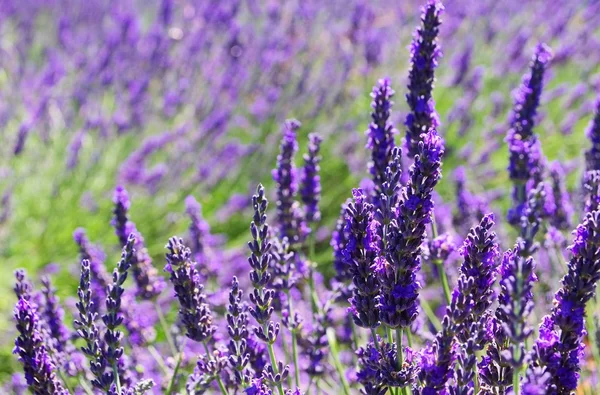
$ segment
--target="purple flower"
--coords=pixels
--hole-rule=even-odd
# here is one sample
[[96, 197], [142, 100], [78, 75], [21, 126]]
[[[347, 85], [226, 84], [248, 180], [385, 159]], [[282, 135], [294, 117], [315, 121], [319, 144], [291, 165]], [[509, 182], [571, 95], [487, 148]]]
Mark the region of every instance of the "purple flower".
[[390, 113], [393, 103], [392, 98], [395, 93], [391, 87], [389, 79], [386, 78], [378, 80], [371, 93], [372, 101], [371, 106], [373, 110], [371, 114], [372, 121], [369, 125], [369, 129], [365, 132], [368, 138], [367, 146], [371, 151], [371, 160], [368, 166], [375, 186], [373, 202], [378, 209], [380, 196], [383, 191], [383, 184], [386, 180], [385, 173], [389, 163], [392, 159], [392, 150], [395, 145], [394, 140], [394, 136], [397, 132], [390, 121]]
[[68, 350], [69, 331], [64, 324], [64, 311], [59, 303], [59, 298], [55, 295], [56, 290], [53, 288], [49, 278], [44, 276], [41, 281], [43, 286], [42, 292], [44, 297], [45, 305], [42, 314], [43, 320], [47, 326], [50, 334], [53, 351], [60, 355]]
[[455, 348], [454, 335], [451, 326], [450, 319], [447, 315], [442, 322], [442, 329], [436, 336], [433, 342], [425, 347], [421, 352], [420, 370], [418, 376], [420, 384], [418, 395], [446, 394], [445, 390], [447, 383], [451, 378], [453, 373], [452, 369], [457, 356]]
[[419, 153], [418, 145], [422, 138], [422, 134], [428, 132], [431, 128], [436, 129], [439, 124], [439, 118], [436, 112], [432, 94], [435, 78], [434, 73], [438, 60], [441, 56], [441, 50], [437, 38], [441, 22], [440, 16], [444, 9], [440, 0], [428, 0], [422, 11], [421, 21], [422, 25], [417, 29], [410, 48], [411, 56], [411, 64], [409, 74], [408, 92], [405, 97], [411, 110], [406, 117], [405, 124], [407, 128], [406, 137], [407, 154], [411, 159]]
[[387, 243], [384, 255], [387, 262], [384, 271], [380, 272], [381, 291], [379, 299], [381, 314], [381, 320], [387, 325], [393, 328], [401, 328], [410, 326], [417, 316], [418, 297], [420, 285], [416, 280], [416, 273], [420, 267], [421, 245], [425, 236], [426, 226], [431, 220], [433, 205], [432, 195], [434, 188], [441, 177], [441, 161], [444, 151], [442, 139], [438, 135], [434, 129], [423, 135], [423, 140], [418, 143], [419, 151], [410, 170], [410, 178], [406, 187], [402, 191], [400, 201], [396, 209], [396, 217], [390, 223], [386, 233]]
[[403, 360], [401, 365], [398, 360], [397, 345], [394, 343], [387, 343], [377, 339], [379, 344], [375, 345], [373, 342], [369, 342], [365, 348], [360, 348], [357, 352], [360, 369], [358, 374], [360, 382], [368, 394], [379, 393], [387, 388], [395, 387], [402, 388], [409, 386], [413, 383], [417, 372], [416, 360], [415, 355], [409, 347], [405, 348], [403, 355]]
[[80, 260], [88, 260], [91, 273], [91, 284], [93, 305], [92, 307], [94, 312], [98, 313], [102, 306], [102, 304], [106, 297], [106, 289], [111, 280], [111, 278], [106, 269], [104, 262], [106, 257], [103, 251], [97, 246], [91, 244], [83, 228], [77, 228], [74, 233], [73, 236], [76, 243], [79, 246]]
[[600, 170], [600, 97], [596, 99], [595, 108], [595, 112], [593, 120], [590, 123], [586, 131], [586, 135], [591, 143], [591, 148], [585, 152], [586, 167], [586, 171], [596, 170]]
[[143, 237], [137, 229], [135, 224], [128, 219], [128, 211], [131, 205], [127, 191], [119, 185], [115, 190], [113, 201], [115, 205], [113, 216], [112, 224], [123, 248], [126, 244], [128, 239], [132, 233], [135, 237], [135, 249], [136, 253], [132, 262], [132, 271], [137, 288], [136, 295], [146, 300], [151, 300], [156, 298], [162, 291], [166, 285], [164, 280], [153, 265], [152, 260], [148, 253]]
[[319, 156], [319, 152], [322, 139], [318, 134], [312, 133], [309, 136], [308, 153], [304, 155], [304, 165], [300, 179], [300, 194], [304, 207], [306, 222], [311, 223], [320, 221], [321, 215], [318, 205], [321, 198], [321, 194], [320, 169], [319, 164], [321, 160], [321, 156]]
[[56, 377], [55, 371], [55, 367], [44, 344], [42, 330], [39, 317], [35, 306], [24, 298], [22, 296], [17, 303], [14, 310], [14, 318], [16, 322], [16, 327], [19, 334], [15, 342], [14, 354], [18, 354], [24, 369], [25, 377], [31, 391], [36, 394], [68, 394]]
[[228, 359], [232, 372], [235, 384], [243, 388], [247, 386], [250, 376], [247, 366], [249, 362], [249, 355], [247, 352], [248, 327], [247, 305], [242, 302], [242, 292], [239, 287], [239, 282], [234, 275], [229, 295], [229, 304], [226, 317], [227, 321], [227, 330], [230, 337], [228, 345], [229, 355]]
[[600, 170], [590, 170], [585, 173], [583, 183], [583, 189], [585, 201], [584, 202], [584, 206], [585, 212], [591, 212], [600, 209]]
[[202, 216], [202, 209], [200, 203], [191, 195], [185, 198], [185, 202], [186, 212], [191, 221], [189, 228], [189, 234], [191, 242], [191, 250], [199, 272], [199, 273], [204, 280], [211, 274], [211, 270], [207, 248], [211, 240], [210, 227], [209, 225]]
[[[493, 286], [495, 282], [498, 263], [496, 261], [499, 253], [496, 234], [493, 232], [494, 220], [493, 214], [487, 214], [481, 220], [478, 226], [471, 229], [460, 251], [464, 259], [460, 269], [460, 276], [457, 284], [453, 291], [450, 307], [447, 313], [451, 318], [458, 338], [465, 344], [476, 334], [470, 332], [472, 325], [484, 320], [484, 316], [494, 301], [495, 297]], [[485, 344], [479, 343], [477, 347], [483, 348]]]
[[298, 189], [297, 170], [294, 165], [293, 160], [298, 148], [296, 133], [301, 124], [295, 119], [285, 121], [283, 137], [281, 141], [280, 152], [277, 158], [277, 166], [272, 172], [273, 178], [277, 185], [277, 217], [279, 228], [279, 238], [287, 237], [293, 245], [301, 240], [302, 219], [299, 215], [299, 206], [295, 200]]
[[596, 284], [600, 278], [600, 212], [595, 211], [587, 214], [583, 221], [574, 232], [574, 241], [571, 247], [572, 257], [568, 265], [568, 271], [561, 281], [562, 286], [555, 295], [554, 306], [550, 315], [545, 317], [543, 323], [540, 327], [539, 337], [535, 346], [535, 364], [545, 368], [551, 375], [552, 394], [570, 393], [576, 389], [583, 356], [585, 329], [585, 307], [588, 301], [593, 298], [595, 294]]
[[179, 316], [186, 330], [186, 336], [191, 339], [197, 342], [204, 342], [212, 337], [217, 328], [213, 324], [213, 319], [212, 314], [206, 300], [206, 296], [203, 292], [203, 286], [200, 282], [199, 275], [194, 263], [191, 259], [191, 251], [183, 244], [183, 240], [176, 237], [171, 237], [166, 247], [169, 251], [166, 255], [167, 263], [164, 270], [170, 273], [170, 278], [180, 305]]
[[549, 218], [551, 225], [558, 229], [563, 230], [569, 229], [571, 226], [571, 220], [574, 213], [574, 209], [571, 203], [570, 197], [565, 185], [565, 176], [563, 168], [559, 162], [556, 161], [551, 163], [550, 168], [550, 174], [552, 181], [552, 194], [556, 209]]
[[349, 235], [343, 253], [345, 262], [351, 275], [354, 286], [352, 298], [350, 300], [351, 307], [349, 311], [352, 313], [355, 324], [365, 328], [376, 328], [380, 325], [379, 310], [376, 299], [379, 292], [379, 286], [377, 277], [372, 268], [380, 251], [377, 229], [378, 224], [373, 218], [373, 206], [367, 202], [367, 197], [361, 189], [353, 189], [354, 201], [347, 206], [345, 232]]
[[123, 357], [124, 350], [121, 344], [122, 334], [118, 327], [123, 323], [123, 317], [121, 305], [124, 291], [123, 285], [127, 277], [128, 271], [134, 261], [136, 252], [134, 248], [136, 241], [134, 235], [130, 235], [127, 242], [122, 251], [121, 258], [113, 272], [112, 283], [108, 285], [107, 289], [106, 306], [106, 313], [101, 317], [106, 329], [104, 335], [104, 341], [105, 347], [102, 352], [107, 365], [113, 368], [113, 372], [118, 372], [118, 377], [113, 377], [115, 383], [129, 384], [129, 380], [126, 380]]
[[527, 197], [527, 184], [531, 179], [536, 187], [541, 180], [543, 156], [538, 138], [533, 132], [534, 125], [543, 85], [544, 72], [551, 58], [550, 49], [544, 44], [538, 44], [531, 62], [531, 73], [524, 77], [521, 86], [515, 95], [515, 100], [510, 122], [510, 128], [507, 134], [506, 141], [508, 143], [510, 160], [508, 169], [510, 178], [514, 184], [512, 193], [513, 205], [509, 211], [508, 218], [509, 222], [514, 225], [518, 225]]

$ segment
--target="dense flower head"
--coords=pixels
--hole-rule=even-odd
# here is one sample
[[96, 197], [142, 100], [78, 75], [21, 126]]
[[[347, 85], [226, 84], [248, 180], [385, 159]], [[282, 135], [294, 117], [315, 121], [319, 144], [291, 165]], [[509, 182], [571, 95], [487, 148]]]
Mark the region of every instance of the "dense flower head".
[[348, 204], [345, 215], [346, 219], [345, 230], [348, 235], [348, 239], [343, 252], [345, 262], [351, 275], [354, 286], [352, 297], [350, 301], [351, 306], [349, 311], [352, 313], [355, 324], [365, 328], [375, 328], [380, 325], [379, 316], [379, 311], [376, 300], [379, 293], [379, 284], [373, 268], [380, 251], [377, 228], [379, 224], [373, 219], [373, 206], [367, 202], [367, 197], [361, 189], [353, 189], [353, 202]]
[[[463, 262], [460, 268], [460, 275], [457, 285], [453, 290], [450, 308], [448, 312], [459, 338], [463, 343], [467, 343], [474, 334], [470, 332], [472, 324], [479, 322], [495, 300], [495, 294], [493, 288], [495, 282], [498, 263], [497, 258], [499, 254], [496, 234], [492, 229], [494, 225], [494, 214], [487, 214], [481, 220], [478, 226], [471, 229], [460, 251], [463, 258]], [[478, 344], [482, 349], [484, 345]]]
[[55, 367], [44, 343], [40, 320], [35, 306], [25, 299], [21, 297], [15, 306], [14, 315], [17, 330], [19, 334], [15, 342], [14, 353], [18, 355], [20, 360], [24, 367], [25, 377], [31, 391], [36, 394], [69, 394], [56, 378]]
[[409, 74], [408, 92], [405, 97], [411, 110], [406, 117], [405, 124], [407, 128], [406, 137], [406, 145], [408, 157], [412, 158], [419, 153], [418, 144], [422, 139], [422, 134], [427, 132], [431, 128], [439, 127], [439, 117], [435, 109], [435, 105], [432, 95], [435, 80], [434, 71], [438, 64], [438, 60], [441, 56], [441, 49], [438, 41], [439, 27], [441, 23], [440, 16], [444, 9], [440, 0], [429, 0], [424, 7], [421, 19], [421, 25], [416, 31], [410, 48], [411, 56], [411, 62]]
[[533, 132], [538, 107], [543, 86], [544, 72], [551, 58], [551, 50], [544, 44], [539, 44], [536, 48], [530, 67], [530, 73], [524, 77], [521, 86], [515, 94], [515, 100], [510, 122], [510, 128], [507, 134], [506, 140], [509, 150], [509, 175], [513, 183], [513, 190], [512, 195], [513, 205], [509, 211], [508, 219], [511, 224], [518, 224], [528, 194], [528, 184], [531, 180], [535, 187], [541, 181], [544, 159], [538, 137]]
[[590, 170], [585, 173], [583, 181], [584, 207], [586, 212], [589, 212], [600, 209], [600, 170]]
[[595, 211], [587, 214], [583, 221], [574, 232], [574, 240], [570, 249], [573, 255], [568, 265], [568, 270], [561, 282], [562, 287], [556, 293], [554, 306], [550, 315], [545, 318], [540, 330], [540, 334], [536, 346], [536, 363], [548, 370], [552, 377], [552, 384], [556, 389], [556, 393], [568, 393], [576, 389], [583, 356], [583, 339], [586, 334], [585, 323], [585, 307], [587, 302], [594, 297], [597, 283], [600, 278], [600, 212]]
[[155, 298], [163, 291], [166, 286], [164, 279], [160, 276], [157, 270], [153, 265], [152, 260], [146, 248], [143, 236], [137, 229], [135, 224], [128, 219], [128, 211], [131, 205], [128, 193], [123, 187], [119, 186], [115, 189], [113, 201], [115, 205], [113, 212], [113, 217], [112, 224], [123, 248], [125, 246], [130, 235], [134, 234], [136, 253], [132, 262], [132, 271], [137, 288], [136, 295], [146, 300], [150, 300]]
[[185, 202], [186, 212], [191, 221], [189, 228], [190, 239], [191, 243], [191, 249], [195, 260], [199, 265], [204, 266], [206, 265], [205, 245], [207, 237], [209, 237], [210, 228], [208, 224], [202, 216], [202, 208], [199, 202], [191, 195], [186, 197]]
[[371, 151], [371, 159], [368, 165], [375, 187], [374, 190], [374, 203], [378, 209], [377, 202], [382, 191], [383, 185], [386, 179], [385, 174], [386, 169], [389, 163], [392, 159], [392, 150], [395, 146], [394, 137], [397, 133], [390, 120], [390, 114], [393, 103], [392, 99], [395, 93], [390, 84], [390, 80], [386, 78], [379, 80], [373, 88], [371, 95], [372, 101], [371, 106], [373, 110], [371, 114], [372, 121], [369, 125], [369, 129], [366, 131], [367, 139], [367, 146]]
[[92, 244], [88, 238], [84, 228], [77, 228], [73, 234], [74, 239], [79, 248], [80, 260], [88, 260], [91, 273], [91, 278], [92, 298], [94, 302], [93, 307], [94, 311], [96, 312], [103, 307], [103, 302], [106, 297], [106, 289], [111, 280], [111, 277], [107, 271], [105, 265], [105, 261], [106, 257], [103, 251], [97, 246]]
[[[341, 211], [336, 223], [335, 228], [332, 234], [330, 244], [333, 251], [333, 266], [335, 270], [335, 279], [341, 286], [351, 281], [352, 276], [349, 270], [349, 266], [344, 258], [344, 250], [349, 236], [345, 227], [346, 222], [345, 217], [346, 213], [346, 209], [351, 200], [347, 200], [341, 207]], [[349, 288], [347, 286], [343, 288]]]
[[247, 352], [248, 325], [247, 310], [247, 305], [242, 302], [242, 290], [240, 289], [238, 280], [234, 275], [229, 295], [229, 302], [226, 319], [227, 319], [227, 329], [230, 339], [228, 346], [229, 354], [228, 361], [232, 371], [232, 375], [237, 385], [244, 387], [247, 383], [249, 378], [249, 374], [247, 366], [249, 362], [249, 355]]
[[304, 156], [304, 165], [300, 179], [300, 193], [301, 199], [304, 205], [305, 216], [307, 223], [319, 222], [321, 217], [319, 206], [318, 207], [321, 197], [320, 165], [321, 157], [319, 154], [322, 137], [315, 133], [310, 133], [309, 138], [308, 151]]
[[55, 352], [59, 354], [66, 352], [68, 347], [67, 343], [69, 339], [70, 335], [69, 331], [65, 325], [64, 320], [64, 311], [56, 294], [56, 290], [52, 285], [49, 278], [46, 276], [41, 279], [43, 288], [42, 291], [44, 298], [44, 307], [41, 313], [50, 335], [52, 339], [52, 347]]
[[422, 350], [420, 357], [420, 370], [418, 374], [420, 385], [418, 394], [422, 395], [439, 394], [444, 394], [448, 382], [452, 377], [453, 372], [452, 369], [457, 357], [453, 331], [452, 331], [449, 317], [445, 317], [442, 323], [442, 330], [438, 333], [433, 341]]
[[567, 190], [565, 183], [565, 176], [563, 168], [559, 161], [555, 161], [550, 164], [550, 174], [552, 182], [552, 195], [555, 206], [555, 210], [552, 216], [549, 218], [552, 225], [556, 228], [561, 230], [565, 230], [571, 228], [571, 221], [574, 213], [574, 209], [571, 203], [571, 198]]
[[528, 140], [533, 134], [533, 129], [543, 87], [545, 71], [552, 57], [551, 49], [546, 45], [541, 43], [536, 46], [535, 51], [530, 64], [530, 73], [523, 77], [522, 83], [519, 89], [514, 93], [514, 103], [513, 110], [510, 121], [511, 130], [516, 134], [520, 136], [522, 140]]
[[417, 368], [416, 364], [417, 356], [409, 347], [405, 348], [402, 353], [402, 363], [398, 360], [399, 356], [396, 343], [383, 342], [378, 340], [379, 345], [372, 342], [368, 343], [365, 348], [361, 348], [357, 351], [361, 372], [361, 382], [367, 391], [371, 387], [375, 388], [380, 387], [386, 388], [397, 387], [403, 388], [411, 386], [415, 378], [417, 372]]
[[179, 316], [186, 330], [186, 336], [191, 339], [197, 342], [203, 342], [211, 337], [217, 328], [213, 324], [213, 317], [209, 306], [206, 300], [206, 296], [203, 292], [204, 287], [200, 282], [200, 278], [194, 263], [191, 258], [191, 250], [185, 246], [182, 239], [176, 237], [172, 237], [166, 246], [168, 252], [166, 256], [167, 263], [164, 270], [170, 273], [170, 278], [180, 305]]
[[277, 158], [277, 166], [272, 172], [273, 178], [277, 186], [277, 217], [280, 238], [287, 237], [292, 244], [298, 242], [301, 235], [302, 219], [299, 215], [299, 208], [298, 204], [295, 200], [298, 189], [298, 177], [297, 170], [294, 164], [294, 157], [298, 149], [297, 135], [296, 134], [301, 125], [297, 120], [291, 119], [284, 123], [283, 135], [280, 147], [280, 153]]
[[585, 153], [586, 166], [585, 171], [600, 170], [600, 97], [596, 99], [594, 116], [585, 133], [589, 140], [590, 140], [591, 146]]
[[431, 220], [433, 205], [432, 195], [434, 187], [441, 178], [441, 161], [444, 151], [442, 139], [438, 135], [434, 129], [423, 135], [423, 141], [419, 142], [419, 155], [415, 156], [415, 161], [411, 167], [409, 182], [402, 192], [396, 211], [396, 216], [388, 226], [386, 234], [387, 242], [384, 253], [385, 259], [380, 259], [377, 268], [382, 288], [379, 300], [382, 322], [393, 328], [409, 326], [416, 318], [418, 313], [417, 309], [420, 284], [416, 279], [416, 273], [420, 267], [421, 246], [425, 236], [426, 226]]

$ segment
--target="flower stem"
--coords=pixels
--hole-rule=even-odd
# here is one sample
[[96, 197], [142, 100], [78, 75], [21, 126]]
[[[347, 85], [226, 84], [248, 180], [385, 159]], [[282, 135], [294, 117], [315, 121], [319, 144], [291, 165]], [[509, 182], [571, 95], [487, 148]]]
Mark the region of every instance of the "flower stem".
[[[350, 395], [350, 390], [339, 357], [338, 347], [334, 329], [329, 326], [326, 331], [328, 341], [330, 349], [330, 353], [332, 357], [334, 365], [339, 376], [343, 391], [345, 395]], [[319, 381], [316, 382], [317, 393], [319, 389]]]
[[179, 353], [176, 364], [173, 370], [171, 379], [166, 393], [169, 394], [173, 393], [173, 389], [175, 385], [178, 373], [181, 363], [183, 355], [183, 348], [182, 346], [182, 351]]
[[159, 305], [157, 301], [154, 301], [154, 305], [162, 328], [165, 333], [166, 339], [170, 349], [173, 356], [177, 355], [178, 352], [173, 339], [167, 323], [165, 318]]
[[122, 393], [121, 389], [121, 385], [119, 375], [117, 364], [117, 362], [115, 361], [112, 366], [113, 373], [117, 394], [121, 394]]
[[[451, 297], [447, 275], [442, 261], [436, 261], [435, 263], [437, 267], [438, 271], [442, 283], [445, 299], [448, 306], [451, 302]], [[432, 238], [434, 239], [438, 237], [437, 225], [436, 223], [435, 214], [432, 208], [431, 217], [431, 224]]]
[[[515, 366], [513, 370], [513, 394], [515, 395], [519, 395], [520, 372], [520, 366]], [[514, 351], [515, 359], [519, 359], [520, 355], [520, 351], [519, 346], [516, 346]]]
[[[277, 375], [279, 372], [272, 343], [268, 342], [267, 343], [268, 351], [272, 367], [275, 374]], [[278, 391], [280, 395], [284, 395], [284, 393], [283, 388], [281, 383], [277, 384]], [[265, 333], [267, 333], [266, 329], [265, 328]]]
[[[298, 358], [297, 343], [297, 338], [296, 327], [290, 330], [292, 339], [292, 355], [294, 366], [294, 372], [295, 384], [298, 389], [300, 386], [300, 378]], [[287, 291], [286, 294], [288, 301], [288, 308], [289, 318], [293, 320], [293, 311], [292, 298], [289, 291]]]

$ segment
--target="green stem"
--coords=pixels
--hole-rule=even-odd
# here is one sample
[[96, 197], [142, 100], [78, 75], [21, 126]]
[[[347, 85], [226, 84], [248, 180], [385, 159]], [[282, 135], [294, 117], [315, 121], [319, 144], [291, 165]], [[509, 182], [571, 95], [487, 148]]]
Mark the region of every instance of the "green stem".
[[121, 386], [119, 374], [117, 364], [115, 361], [112, 366], [113, 373], [115, 385], [116, 386], [117, 394], [121, 395]]
[[[228, 392], [223, 383], [220, 376], [217, 374], [215, 378], [217, 382], [221, 392], [224, 395], [228, 395]], [[203, 344], [205, 350], [210, 360], [213, 360], [212, 354], [211, 354], [205, 339], [205, 341], [201, 343]]]
[[[333, 362], [339, 377], [342, 387], [343, 391], [345, 395], [350, 395], [350, 390], [345, 376], [344, 371], [339, 358], [339, 354], [337, 342], [334, 329], [330, 327], [326, 331], [328, 341], [330, 350], [330, 355], [332, 356]], [[319, 389], [319, 382], [317, 378], [316, 388], [317, 386], [317, 393]]]
[[[513, 371], [513, 379], [512, 377], [513, 385], [513, 394], [515, 395], [519, 395], [520, 372], [520, 366], [516, 366]], [[517, 361], [520, 357], [520, 351], [519, 346], [516, 346], [516, 348], [514, 352], [515, 358]]]
[[[397, 350], [398, 358], [398, 370], [401, 370], [403, 365], [403, 360], [402, 339], [402, 334], [403, 330], [400, 328], [396, 328], [395, 332], [396, 334]], [[407, 388], [404, 387], [400, 388], [400, 390], [401, 394], [405, 395], [406, 393], [406, 389]]]
[[406, 331], [405, 331], [407, 339], [407, 342], [408, 346], [412, 348], [413, 344], [412, 340], [412, 336], [411, 332], [409, 328], [408, 327]]
[[60, 369], [56, 369], [58, 375], [62, 381], [65, 386], [65, 389], [69, 392], [67, 393], [71, 393], [73, 392], [70, 387], [66, 378]]
[[314, 261], [315, 247], [314, 232], [311, 232], [309, 239], [309, 260], [310, 264], [309, 271], [309, 290], [311, 298], [311, 305], [313, 314], [315, 314], [319, 311], [319, 307], [318, 303], [319, 301], [318, 297], [316, 293], [313, 274], [314, 270]]
[[449, 287], [448, 279], [445, 271], [444, 266], [442, 261], [436, 261], [436, 265], [438, 269], [438, 273], [439, 273], [442, 284], [445, 300], [448, 306], [451, 304], [451, 295]]
[[[297, 388], [300, 388], [300, 378], [298, 358], [297, 343], [297, 338], [296, 327], [290, 331], [292, 339], [292, 355], [294, 366], [294, 372], [295, 384]], [[290, 319], [293, 319], [293, 311], [292, 298], [288, 290], [286, 294], [288, 301], [288, 311]]]
[[[435, 263], [438, 269], [438, 270], [442, 284], [447, 305], [450, 305], [451, 301], [451, 296], [448, 281], [447, 275], [444, 269], [443, 262], [441, 261], [436, 261]], [[431, 216], [431, 224], [432, 238], [434, 239], [438, 237], [438, 234], [436, 221], [434, 212], [432, 209]]]
[[94, 395], [92, 388], [89, 387], [89, 386], [83, 377], [79, 376], [78, 381], [83, 390], [84, 390], [86, 394], [90, 395]]
[[[272, 343], [267, 342], [268, 350], [269, 355], [272, 367], [275, 374], [276, 376], [279, 372], [277, 365], [274, 351]], [[281, 383], [277, 384], [278, 391], [280, 395], [284, 395], [284, 393], [283, 388]], [[265, 329], [265, 333], [267, 333], [266, 327]]]
[[379, 343], [378, 341], [377, 334], [374, 328], [370, 328], [373, 341], [374, 344], [376, 349], [379, 351], [380, 349]]
[[173, 339], [167, 323], [165, 318], [159, 305], [157, 301], [154, 301], [155, 310], [156, 310], [159, 321], [164, 332], [170, 349], [173, 356], [177, 355], [178, 352]]
[[426, 301], [422, 298], [420, 298], [420, 303], [421, 307], [431, 323], [434, 326], [435, 330], [439, 332], [442, 329], [441, 324], [438, 318], [434, 312], [431, 308], [427, 301]]
[[167, 368], [165, 363], [164, 360], [160, 354], [152, 344], [151, 344], [149, 345], [148, 346], [148, 350], [163, 372], [163, 373], [167, 374], [169, 373], [169, 369]]
[[175, 386], [178, 373], [181, 363], [183, 355], [183, 348], [182, 346], [182, 351], [179, 353], [177, 361], [175, 367], [174, 367], [172, 375], [166, 394], [172, 394], [174, 386]]

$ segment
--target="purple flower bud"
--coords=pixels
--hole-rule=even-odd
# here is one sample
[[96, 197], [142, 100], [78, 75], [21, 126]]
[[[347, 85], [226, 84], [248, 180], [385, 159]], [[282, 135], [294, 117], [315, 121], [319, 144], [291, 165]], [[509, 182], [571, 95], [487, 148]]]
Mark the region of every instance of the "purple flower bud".
[[593, 120], [590, 123], [586, 131], [586, 135], [591, 143], [591, 148], [585, 152], [586, 166], [586, 171], [596, 170], [600, 170], [600, 97], [596, 100], [595, 107], [595, 112]]
[[16, 322], [16, 327], [19, 334], [15, 342], [14, 353], [19, 355], [19, 359], [23, 365], [26, 380], [31, 391], [36, 394], [68, 394], [56, 377], [55, 367], [50, 357], [44, 344], [39, 317], [35, 306], [24, 298], [22, 296], [17, 303], [14, 310], [14, 318]]
[[574, 239], [573, 244], [570, 248], [573, 255], [568, 265], [568, 270], [561, 282], [562, 286], [555, 295], [554, 306], [550, 315], [545, 317], [539, 332], [539, 337], [535, 345], [535, 364], [545, 368], [551, 376], [551, 384], [555, 389], [555, 393], [570, 393], [576, 390], [583, 356], [585, 329], [585, 307], [588, 301], [594, 297], [597, 283], [600, 278], [600, 212], [596, 211], [587, 214], [583, 221], [574, 232]]
[[441, 50], [437, 38], [441, 22], [440, 15], [444, 9], [440, 0], [429, 0], [422, 10], [421, 23], [414, 36], [410, 49], [411, 55], [411, 64], [409, 74], [408, 92], [405, 97], [411, 110], [406, 117], [405, 124], [407, 128], [406, 135], [406, 142], [407, 154], [411, 159], [419, 153], [418, 145], [422, 138], [422, 134], [439, 126], [439, 117], [435, 110], [435, 106], [432, 95], [435, 80], [434, 71], [441, 56]]
[[203, 292], [203, 286], [200, 282], [199, 275], [194, 263], [191, 259], [191, 251], [184, 245], [182, 240], [176, 237], [171, 237], [166, 247], [169, 251], [166, 255], [167, 263], [164, 270], [170, 273], [170, 278], [180, 305], [179, 316], [186, 330], [186, 336], [191, 339], [197, 342], [203, 342], [211, 338], [217, 328], [213, 325], [213, 318], [209, 306], [206, 301], [206, 296]]
[[321, 160], [321, 156], [319, 156], [319, 152], [322, 139], [319, 135], [312, 133], [309, 136], [308, 153], [304, 155], [304, 168], [303, 166], [300, 182], [300, 194], [304, 207], [306, 222], [311, 223], [320, 221], [321, 215], [318, 205], [321, 198], [321, 194], [320, 169], [319, 164]]
[[374, 87], [371, 94], [372, 100], [371, 106], [373, 110], [371, 114], [372, 121], [369, 125], [369, 129], [365, 132], [368, 138], [367, 146], [371, 151], [371, 160], [368, 165], [375, 186], [374, 191], [374, 205], [379, 208], [378, 202], [383, 188], [383, 184], [386, 180], [385, 173], [389, 163], [392, 159], [392, 149], [395, 147], [394, 136], [398, 132], [393, 126], [390, 120], [390, 114], [393, 103], [392, 99], [395, 93], [391, 87], [389, 78], [380, 79]]

